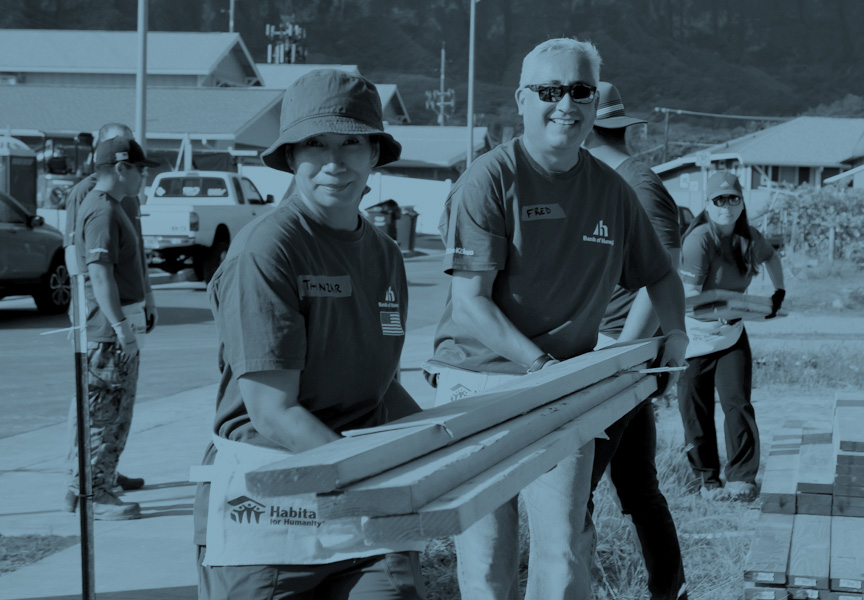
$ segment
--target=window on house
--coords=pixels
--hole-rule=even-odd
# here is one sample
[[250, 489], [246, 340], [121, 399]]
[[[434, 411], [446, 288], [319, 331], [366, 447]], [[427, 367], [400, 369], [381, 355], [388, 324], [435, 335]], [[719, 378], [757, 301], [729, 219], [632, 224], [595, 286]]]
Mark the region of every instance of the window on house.
[[800, 167], [799, 170], [798, 180], [798, 184], [810, 184], [811, 168], [809, 167]]

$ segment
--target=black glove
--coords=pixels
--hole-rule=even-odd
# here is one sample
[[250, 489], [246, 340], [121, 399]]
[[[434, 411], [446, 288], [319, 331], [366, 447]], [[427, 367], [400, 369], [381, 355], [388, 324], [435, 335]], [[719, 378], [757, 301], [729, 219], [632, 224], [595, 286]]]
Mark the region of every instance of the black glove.
[[778, 312], [782, 305], [784, 298], [785, 300], [786, 291], [783, 289], [778, 289], [771, 295], [772, 307], [772, 312], [764, 318], [769, 319], [776, 317]]

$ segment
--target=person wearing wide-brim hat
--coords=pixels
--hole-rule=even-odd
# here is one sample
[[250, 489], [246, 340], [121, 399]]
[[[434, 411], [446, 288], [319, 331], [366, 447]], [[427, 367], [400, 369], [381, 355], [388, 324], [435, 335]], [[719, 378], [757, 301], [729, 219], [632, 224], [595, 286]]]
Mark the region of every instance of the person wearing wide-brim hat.
[[424, 597], [417, 544], [375, 547], [364, 545], [359, 519], [320, 519], [314, 495], [278, 490], [279, 496], [264, 496], [246, 488], [244, 473], [336, 440], [344, 430], [375, 426], [419, 409], [395, 378], [403, 343], [407, 303], [407, 285], [401, 253], [395, 243], [360, 215], [359, 204], [372, 168], [397, 160], [402, 147], [383, 129], [381, 104], [374, 85], [360, 76], [337, 70], [316, 70], [301, 77], [284, 92], [280, 137], [262, 156], [267, 166], [294, 174], [294, 192], [275, 209], [250, 223], [238, 234], [208, 288], [219, 340], [221, 383], [217, 397], [213, 439], [203, 463], [214, 465], [209, 485], [200, 485], [196, 497], [196, 543], [199, 547], [199, 599], [274, 599], [291, 598], [416, 599]]
[[[714, 322], [710, 335], [697, 335], [693, 327], [701, 325], [694, 320], [688, 329], [696, 342], [687, 350], [689, 367], [678, 381], [678, 401], [684, 427], [688, 461], [700, 485], [700, 493], [706, 500], [728, 499], [750, 501], [757, 497], [756, 479], [760, 458], [759, 435], [751, 398], [752, 380], [752, 356], [747, 334], [742, 322]], [[681, 276], [687, 297], [715, 289], [745, 293], [760, 264], [764, 267], [776, 290], [772, 297], [772, 312], [767, 318], [775, 317], [785, 296], [782, 266], [779, 256], [758, 230], [749, 224], [740, 182], [732, 172], [718, 171], [707, 179], [706, 208], [696, 216], [683, 237]], [[714, 415], [715, 407], [715, 388], [723, 410], [727, 460], [724, 483], [721, 479]]]
[[[608, 467], [610, 481], [620, 501], [622, 513], [631, 515], [645, 561], [651, 600], [686, 600], [687, 596], [681, 551], [673, 518], [666, 499], [659, 488], [655, 458], [656, 448], [656, 432], [652, 404], [649, 398], [620, 419], [606, 430], [607, 439], [596, 439], [591, 485], [592, 494]], [[593, 128], [583, 144], [594, 156], [615, 170], [635, 191], [640, 204], [645, 210], [657, 235], [676, 266], [680, 263], [681, 245], [677, 206], [660, 179], [647, 164], [631, 157], [625, 132], [632, 126], [644, 124], [644, 120], [627, 115], [621, 94], [612, 83], [600, 81], [598, 85], [598, 108]], [[651, 337], [657, 334], [659, 324], [646, 289], [631, 291], [618, 285], [615, 290], [600, 325], [601, 339], [623, 341]], [[593, 513], [593, 499], [588, 507]]]

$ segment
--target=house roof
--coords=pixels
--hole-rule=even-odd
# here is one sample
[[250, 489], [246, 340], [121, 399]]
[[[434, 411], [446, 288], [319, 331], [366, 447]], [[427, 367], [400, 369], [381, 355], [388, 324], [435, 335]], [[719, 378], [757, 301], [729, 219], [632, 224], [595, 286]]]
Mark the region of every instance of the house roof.
[[[864, 118], [803, 117], [799, 117], [778, 125], [707, 148], [706, 151], [712, 155], [712, 160], [718, 160], [713, 156], [718, 154], [735, 155], [743, 164], [754, 165], [824, 167], [840, 167], [854, 159], [864, 156]], [[661, 173], [695, 162], [696, 153], [656, 166], [655, 171]]]
[[[85, 73], [134, 74], [137, 68], [138, 40], [136, 31], [118, 31], [3, 29], [0, 33], [0, 71], [11, 72]], [[231, 52], [236, 52], [248, 77], [261, 81], [254, 62], [239, 34], [216, 32], [148, 32], [147, 68], [148, 74], [189, 75], [208, 75]]]
[[[149, 88], [147, 92], [147, 138], [176, 138], [188, 133], [199, 138], [233, 140], [256, 122], [266, 111], [275, 110], [277, 115], [282, 93], [278, 91], [259, 88], [221, 88], [172, 87], [168, 88]], [[74, 135], [80, 132], [95, 131], [105, 122], [120, 122], [132, 125], [135, 120], [135, 89], [122, 87], [72, 86], [0, 85], [0, 106], [4, 106], [0, 118], [0, 129], [37, 131], [50, 135]], [[261, 144], [269, 144], [272, 140], [266, 140]]]
[[[273, 64], [257, 63], [257, 67], [263, 79], [263, 86], [270, 88], [285, 89], [300, 77], [314, 70], [330, 68], [342, 70], [357, 75], [361, 74], [356, 65], [327, 64]], [[407, 109], [395, 84], [383, 84], [375, 83], [385, 113], [389, 104], [397, 115], [409, 121]]]
[[[465, 160], [467, 152], [467, 126], [389, 126], [385, 128], [403, 147], [401, 159], [389, 165], [395, 167], [441, 167], [450, 168]], [[473, 145], [475, 153], [489, 148], [488, 127], [474, 127]]]

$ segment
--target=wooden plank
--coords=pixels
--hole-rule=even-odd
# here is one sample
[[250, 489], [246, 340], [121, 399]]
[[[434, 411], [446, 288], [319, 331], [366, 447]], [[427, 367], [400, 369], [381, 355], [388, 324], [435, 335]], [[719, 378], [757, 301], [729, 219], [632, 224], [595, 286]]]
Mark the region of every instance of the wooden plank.
[[832, 515], [836, 516], [859, 517], [864, 517], [864, 498], [859, 497], [841, 496], [834, 496], [832, 506]]
[[830, 494], [812, 494], [804, 492], [798, 492], [796, 495], [796, 514], [815, 515], [829, 516], [832, 514], [833, 496]]
[[855, 497], [864, 498], [864, 486], [860, 486], [840, 485], [835, 484], [833, 492], [835, 496], [848, 496]]
[[846, 476], [864, 477], [864, 464], [837, 464], [835, 468], [835, 475]]
[[800, 455], [800, 447], [802, 436], [800, 428], [795, 430], [780, 430], [784, 432], [774, 436], [768, 455], [760, 492], [763, 512], [785, 514], [795, 514], [798, 470]]
[[794, 519], [794, 515], [761, 513], [754, 534], [749, 550], [744, 562], [744, 580], [765, 584], [785, 584], [787, 580], [787, 573]]
[[837, 449], [845, 452], [864, 453], [864, 405], [859, 405], [857, 401], [853, 401], [835, 397], [835, 409], [834, 436], [837, 442]]
[[831, 545], [830, 589], [834, 591], [849, 591], [859, 593], [864, 592], [864, 545], [864, 519], [851, 517], [835, 516], [832, 520]]
[[557, 429], [596, 406], [601, 410], [594, 411], [595, 419], [591, 426], [605, 428], [626, 414], [646, 398], [656, 387], [656, 379], [635, 373], [627, 373], [607, 380], [528, 413], [378, 475], [329, 494], [317, 496], [319, 513], [324, 518], [330, 519], [352, 516], [383, 516], [415, 512], [441, 495], [510, 456], [520, 449]]
[[788, 594], [784, 586], [766, 586], [755, 584], [751, 582], [744, 582], [744, 596], [745, 600], [787, 600]]
[[823, 600], [827, 598], [830, 593], [828, 590], [805, 589], [801, 588], [788, 588], [787, 590], [789, 599], [796, 600]]
[[[595, 414], [604, 412], [603, 406], [598, 406], [504, 460], [477, 476], [456, 487], [414, 513], [364, 519], [363, 528], [366, 541], [372, 544], [408, 541], [418, 541], [455, 535], [464, 531], [479, 519], [517, 495], [527, 485], [578, 450], [594, 437], [602, 435], [608, 425], [601, 425]], [[642, 381], [640, 385], [657, 386], [650, 378]]]
[[829, 600], [864, 600], [864, 595], [847, 592], [832, 592], [827, 593], [829, 594], [825, 597]]
[[[692, 297], [687, 298], [687, 307], [692, 310], [692, 317], [701, 320], [733, 319], [754, 320], [762, 320], [772, 312], [772, 305], [771, 298], [744, 294], [723, 290], [711, 290]], [[785, 310], [778, 311], [778, 316], [784, 316], [788, 314]]]
[[860, 487], [864, 486], [864, 474], [849, 474], [845, 475], [837, 474], [834, 478], [834, 486], [843, 486]]
[[834, 446], [831, 432], [814, 433], [805, 431], [802, 436], [802, 441], [800, 451], [797, 491], [802, 492], [831, 494], [834, 483], [831, 468], [835, 462]]
[[565, 361], [548, 369], [529, 374], [493, 390], [421, 412], [381, 427], [358, 431], [353, 435], [302, 453], [247, 474], [247, 484], [252, 492], [263, 496], [312, 492], [328, 492], [380, 473], [546, 404], [564, 396], [585, 388], [623, 371], [641, 367], [655, 359], [660, 348], [660, 338], [654, 338], [625, 345], [609, 347]]
[[831, 538], [831, 517], [797, 514], [794, 518], [790, 555], [787, 586], [794, 588], [807, 588], [815, 590], [827, 590], [829, 586], [829, 573]]

